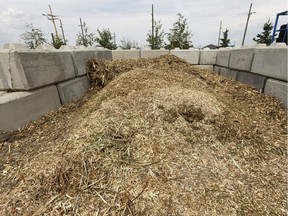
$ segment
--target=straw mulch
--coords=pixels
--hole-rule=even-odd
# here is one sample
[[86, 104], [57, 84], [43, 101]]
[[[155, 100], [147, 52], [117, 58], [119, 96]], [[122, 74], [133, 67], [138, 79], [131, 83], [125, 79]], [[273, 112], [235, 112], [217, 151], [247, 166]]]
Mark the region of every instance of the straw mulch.
[[227, 78], [216, 75], [212, 72], [195, 68], [172, 54], [153, 59], [108, 61], [90, 60], [88, 66], [90, 80], [93, 88], [82, 100], [48, 114], [39, 120], [28, 125], [4, 142], [0, 142], [0, 215], [287, 215], [287, 153], [286, 149], [287, 127], [287, 111], [273, 98], [259, 93], [250, 87]]

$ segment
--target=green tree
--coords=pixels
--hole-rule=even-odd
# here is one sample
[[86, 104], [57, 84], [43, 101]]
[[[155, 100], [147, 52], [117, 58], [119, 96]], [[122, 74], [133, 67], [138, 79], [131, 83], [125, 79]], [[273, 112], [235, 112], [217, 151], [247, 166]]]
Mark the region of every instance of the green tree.
[[67, 45], [65, 44], [69, 41], [65, 40], [64, 42], [64, 39], [61, 39], [63, 38], [58, 36], [54, 37], [52, 33], [52, 45], [57, 49], [58, 49], [62, 46], [60, 45]]
[[220, 39], [221, 43], [220, 41], [220, 47], [228, 47], [230, 43], [230, 39], [228, 39], [228, 33], [229, 31], [226, 27], [226, 29], [223, 33], [223, 38]]
[[150, 48], [153, 49], [159, 49], [163, 47], [164, 47], [164, 30], [162, 30], [162, 25], [160, 21], [154, 21], [154, 36], [153, 38], [152, 33], [151, 29], [147, 35], [147, 39], [146, 40], [148, 43]]
[[47, 43], [47, 41], [44, 37], [44, 34], [40, 28], [34, 28], [32, 23], [28, 24], [28, 22], [25, 27], [28, 29], [23, 33], [20, 36], [21, 39], [24, 40], [25, 45], [31, 49], [35, 49], [39, 45]]
[[109, 29], [103, 29], [101, 32], [98, 28], [97, 31], [99, 35], [99, 37], [96, 37], [96, 41], [99, 45], [103, 47], [111, 50], [115, 50], [117, 47], [118, 46], [114, 43], [113, 39], [112, 34]]
[[190, 40], [192, 36], [192, 34], [188, 27], [187, 20], [179, 13], [176, 15], [178, 16], [178, 20], [174, 23], [173, 22], [173, 27], [168, 34], [168, 40], [170, 44], [169, 43], [168, 48], [173, 49], [177, 47], [181, 49], [188, 49], [193, 46], [191, 41]]
[[87, 28], [85, 21], [83, 24], [83, 30], [84, 36], [82, 35], [82, 31], [80, 32], [76, 35], [77, 39], [76, 40], [76, 46], [84, 45], [86, 47], [91, 46], [96, 42], [96, 38], [94, 33], [92, 32], [93, 33], [88, 33], [88, 26]]
[[130, 39], [124, 38], [120, 41], [121, 43], [120, 47], [125, 50], [127, 50], [133, 48], [139, 49], [138, 42], [134, 41], [135, 40], [131, 41]]
[[273, 26], [272, 21], [271, 23], [269, 18], [268, 21], [264, 23], [263, 28], [263, 32], [260, 32], [262, 33], [255, 35], [257, 36], [252, 39], [258, 44], [261, 43], [265, 43], [266, 45], [270, 45], [271, 43], [272, 36], [271, 31], [272, 33]]

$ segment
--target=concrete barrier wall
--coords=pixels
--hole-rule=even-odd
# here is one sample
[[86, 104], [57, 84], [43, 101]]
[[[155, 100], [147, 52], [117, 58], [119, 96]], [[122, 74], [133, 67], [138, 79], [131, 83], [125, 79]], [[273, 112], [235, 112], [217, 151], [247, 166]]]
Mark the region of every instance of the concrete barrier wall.
[[212, 70], [221, 75], [231, 77], [231, 78], [253, 86], [259, 91], [277, 97], [287, 108], [287, 47], [282, 45], [276, 45], [269, 47], [253, 47], [237, 49], [201, 50], [194, 49], [186, 50], [175, 49], [170, 51], [166, 50], [117, 50], [113, 51], [99, 48], [94, 49], [80, 48], [66, 46], [57, 51], [51, 46], [41, 46], [35, 50], [29, 50], [18, 44], [4, 46], [5, 49], [0, 50], [0, 141], [1, 139], [1, 132], [6, 131], [15, 130], [36, 119], [48, 112], [57, 108], [62, 105], [68, 104], [80, 98], [86, 93], [89, 88], [89, 84], [86, 72], [86, 62], [89, 58], [104, 59], [108, 60], [127, 59], [151, 58], [166, 54], [172, 54], [184, 59], [197, 67]]

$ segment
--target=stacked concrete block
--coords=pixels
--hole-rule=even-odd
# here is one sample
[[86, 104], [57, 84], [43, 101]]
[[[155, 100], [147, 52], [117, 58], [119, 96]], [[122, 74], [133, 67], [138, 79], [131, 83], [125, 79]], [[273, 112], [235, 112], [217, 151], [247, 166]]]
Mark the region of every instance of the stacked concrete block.
[[169, 50], [147, 50], [143, 49], [145, 50], [141, 50], [141, 58], [155, 58], [160, 56], [163, 55], [169, 54]]
[[227, 67], [229, 66], [229, 62], [231, 50], [227, 49], [223, 48], [225, 49], [219, 49], [217, 53], [216, 64], [216, 65], [220, 66]]
[[228, 68], [221, 67], [220, 70], [219, 74], [223, 76], [229, 77], [235, 80], [237, 79], [237, 77], [238, 71], [232, 70]]
[[263, 75], [269, 77], [285, 81], [287, 82], [287, 56], [288, 50], [287, 46], [283, 47], [280, 44], [280, 47], [275, 46], [273, 47], [256, 49], [253, 61], [251, 72]]
[[215, 73], [220, 74], [221, 68], [220, 66], [215, 65], [214, 68], [213, 68]]
[[264, 93], [269, 95], [277, 97], [285, 107], [288, 107], [287, 100], [287, 82], [285, 82], [277, 80], [272, 79], [268, 79], [265, 86]]
[[75, 73], [77, 77], [80, 76], [85, 75], [86, 73], [86, 66], [87, 62], [89, 59], [93, 59], [97, 57], [96, 52], [97, 51], [89, 50], [72, 50], [71, 53], [74, 65]]
[[254, 49], [252, 48], [244, 48], [240, 49], [237, 49], [231, 50], [230, 54], [229, 67], [229, 68], [244, 71], [250, 71], [251, 69], [254, 53]]
[[201, 51], [200, 52], [200, 57], [199, 64], [202, 65], [215, 65], [216, 63], [217, 51], [213, 50], [203, 50]]
[[70, 52], [58, 51], [54, 52], [48, 51], [36, 51], [34, 50], [30, 51], [13, 51], [9, 53], [9, 65], [12, 77], [11, 81], [13, 90], [28, 90], [63, 81], [73, 78], [75, 75], [73, 63], [72, 58]]
[[96, 50], [96, 58], [98, 59], [111, 60], [113, 59], [112, 55], [112, 51], [113, 52], [115, 51], [107, 50]]
[[262, 92], [263, 92], [264, 87], [267, 77], [256, 74], [251, 73], [249, 72], [245, 72], [239, 71], [237, 77], [237, 81], [239, 81], [243, 83], [247, 84], [255, 88], [257, 91]]
[[57, 85], [58, 90], [60, 97], [61, 103], [65, 105], [73, 102], [78, 99], [79, 99], [85, 95], [89, 88], [89, 82], [87, 76], [83, 76], [81, 77], [64, 82], [61, 83]]
[[30, 92], [18, 92], [8, 93], [1, 95], [0, 100], [0, 132], [11, 131], [16, 130], [21, 127], [30, 122], [39, 118], [48, 112], [56, 109], [61, 106], [56, 86], [49, 86], [41, 89]]
[[12, 78], [10, 68], [10, 59], [9, 61], [10, 50], [0, 50], [0, 90], [5, 90], [12, 89]]
[[139, 59], [140, 57], [140, 50], [124, 50], [116, 49], [118, 50], [113, 50], [112, 53], [112, 58], [113, 60], [126, 59]]
[[182, 50], [178, 49], [175, 49], [170, 51], [170, 54], [174, 55], [185, 60], [189, 63], [191, 64], [198, 65], [199, 63], [199, 61], [200, 51], [196, 49]]
[[46, 44], [44, 44], [37, 46], [37, 48], [35, 49], [40, 50], [46, 50], [55, 51], [56, 49], [56, 48], [50, 45]]

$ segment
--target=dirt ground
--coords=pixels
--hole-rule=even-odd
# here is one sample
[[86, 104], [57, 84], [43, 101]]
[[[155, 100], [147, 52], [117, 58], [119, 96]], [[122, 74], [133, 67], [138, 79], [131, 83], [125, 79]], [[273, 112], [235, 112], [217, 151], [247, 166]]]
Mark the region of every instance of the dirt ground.
[[259, 93], [248, 86], [218, 75], [211, 71], [196, 68], [171, 54], [153, 59], [125, 60], [112, 61], [102, 60], [90, 60], [87, 67], [91, 83], [93, 87], [83, 99], [48, 114], [40, 119], [13, 133], [10, 139], [0, 143], [0, 215], [166, 215], [287, 215], [287, 110], [282, 107], [276, 99]]

